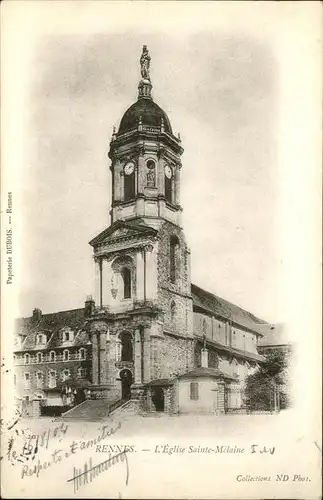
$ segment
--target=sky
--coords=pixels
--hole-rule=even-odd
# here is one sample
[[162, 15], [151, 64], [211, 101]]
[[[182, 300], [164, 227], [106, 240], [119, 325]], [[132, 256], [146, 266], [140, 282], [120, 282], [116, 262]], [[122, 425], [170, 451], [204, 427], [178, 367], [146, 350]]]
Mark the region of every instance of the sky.
[[113, 126], [118, 126], [124, 112], [136, 99], [140, 72], [139, 61], [142, 45], [146, 44], [150, 50], [153, 99], [168, 113], [174, 133], [180, 132], [184, 149], [181, 191], [184, 230], [191, 250], [192, 282], [201, 287], [243, 307], [271, 323], [285, 319], [283, 286], [287, 277], [286, 258], [285, 223], [289, 216], [287, 198], [293, 199], [295, 193], [289, 191], [289, 157], [283, 159], [280, 133], [284, 124], [292, 122], [295, 99], [286, 106], [290, 80], [295, 81], [293, 71], [297, 65], [295, 38], [297, 26], [284, 31], [288, 15], [254, 8], [252, 17], [245, 2], [245, 8], [231, 6], [228, 11], [212, 5], [213, 18], [204, 12], [204, 26], [190, 15], [190, 9], [177, 13], [187, 17], [187, 23], [175, 24], [176, 15], [162, 23], [154, 10], [139, 24], [129, 18], [126, 24], [120, 22], [120, 15], [101, 23], [99, 11], [94, 21], [86, 8], [75, 11], [75, 22], [68, 25], [63, 16], [52, 26], [49, 20], [47, 29], [28, 19], [24, 47], [24, 60], [21, 71], [20, 98], [22, 165], [19, 177], [21, 211], [19, 249], [21, 260], [18, 297], [20, 316], [30, 316], [35, 306], [46, 312], [82, 307], [86, 296], [92, 293], [94, 273], [90, 240], [110, 224], [111, 185], [108, 152]]

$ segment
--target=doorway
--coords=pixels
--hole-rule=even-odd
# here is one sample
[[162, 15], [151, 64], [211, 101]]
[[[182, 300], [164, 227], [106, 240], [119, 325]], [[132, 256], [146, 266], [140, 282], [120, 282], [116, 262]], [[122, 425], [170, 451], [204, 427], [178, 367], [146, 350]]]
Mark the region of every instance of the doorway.
[[74, 404], [77, 405], [81, 403], [86, 400], [86, 398], [85, 393], [83, 389], [78, 389], [75, 395]]
[[133, 382], [132, 372], [128, 369], [122, 369], [120, 373], [121, 384], [122, 388], [122, 399], [130, 399], [131, 395], [131, 386]]
[[153, 389], [152, 396], [152, 401], [154, 405], [157, 412], [164, 412], [165, 407], [164, 396], [164, 392], [162, 387], [156, 387]]

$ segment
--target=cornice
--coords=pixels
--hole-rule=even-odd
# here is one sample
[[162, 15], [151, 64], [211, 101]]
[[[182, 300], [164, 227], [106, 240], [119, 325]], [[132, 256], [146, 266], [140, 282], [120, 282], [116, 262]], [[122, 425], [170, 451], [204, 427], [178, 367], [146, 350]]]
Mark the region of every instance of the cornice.
[[184, 150], [175, 136], [172, 136], [165, 132], [161, 132], [159, 129], [154, 130], [152, 126], [145, 128], [141, 131], [135, 129], [118, 136], [114, 141], [110, 143], [110, 149], [108, 153], [109, 158], [113, 159], [118, 157], [118, 148], [127, 144], [133, 143], [133, 148], [140, 147], [141, 145], [139, 141], [144, 141], [146, 140], [155, 142], [158, 144], [164, 144], [181, 156]]

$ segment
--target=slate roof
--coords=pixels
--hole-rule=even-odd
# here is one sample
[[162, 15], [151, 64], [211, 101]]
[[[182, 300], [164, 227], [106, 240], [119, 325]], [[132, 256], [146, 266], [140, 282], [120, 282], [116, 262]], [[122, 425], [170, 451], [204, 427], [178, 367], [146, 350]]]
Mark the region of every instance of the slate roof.
[[119, 127], [118, 134], [121, 134], [131, 130], [137, 128], [140, 117], [143, 125], [157, 127], [161, 127], [161, 119], [164, 119], [164, 130], [172, 135], [172, 128], [167, 114], [150, 98], [139, 98], [138, 101], [133, 104], [127, 109], [122, 118]]
[[[38, 333], [42, 333], [47, 335], [47, 344], [43, 347], [47, 349], [58, 347], [68, 347], [85, 345], [89, 342], [88, 327], [88, 323], [84, 315], [84, 308], [76, 309], [47, 314], [43, 314], [38, 322], [33, 317], [16, 319], [16, 334], [26, 336], [20, 347], [16, 351], [34, 350], [41, 351], [43, 346], [36, 344], [36, 338]], [[60, 333], [64, 327], [70, 328], [74, 333], [74, 340], [68, 343], [62, 341]]]
[[151, 381], [144, 385], [149, 386], [158, 386], [156, 387], [165, 386], [169, 386], [173, 384], [173, 380], [168, 378], [165, 378], [161, 379], [156, 379]]
[[182, 379], [189, 378], [208, 377], [217, 378], [221, 378], [233, 381], [238, 381], [238, 376], [234, 376], [226, 373], [216, 368], [210, 368], [200, 367], [178, 376], [176, 377]]
[[201, 310], [205, 312], [231, 321], [256, 333], [261, 336], [263, 335], [262, 330], [262, 325], [269, 324], [251, 313], [234, 304], [227, 301], [213, 294], [202, 289], [192, 283], [191, 290], [194, 310]]

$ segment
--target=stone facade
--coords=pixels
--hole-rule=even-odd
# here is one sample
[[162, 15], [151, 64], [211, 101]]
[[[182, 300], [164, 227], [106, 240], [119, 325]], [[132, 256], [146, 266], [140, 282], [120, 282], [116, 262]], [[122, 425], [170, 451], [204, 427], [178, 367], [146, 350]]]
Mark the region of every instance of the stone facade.
[[[57, 313], [53, 320], [41, 318], [20, 320], [17, 332], [22, 340], [16, 353], [18, 386], [26, 398], [26, 389], [20, 385], [24, 376], [26, 353], [34, 358], [37, 334], [44, 330], [44, 361], [32, 369], [44, 371], [46, 381], [53, 366], [58, 374], [69, 371], [69, 384], [87, 390], [87, 397], [106, 399], [109, 404], [125, 401], [133, 401], [115, 411], [128, 411], [140, 408], [144, 411], [164, 411], [168, 412], [195, 411], [225, 412], [229, 405], [242, 406], [243, 398], [230, 398], [230, 387], [238, 384], [242, 391], [244, 378], [264, 359], [257, 352], [258, 340], [263, 336], [258, 326], [266, 322], [236, 306], [191, 284], [190, 253], [181, 223], [180, 191], [183, 149], [180, 138], [174, 135], [167, 114], [152, 100], [150, 83], [144, 80], [140, 82], [138, 100], [124, 114], [118, 132], [113, 132], [109, 152], [112, 187], [111, 224], [91, 241], [95, 271], [94, 300], [89, 299], [78, 321], [79, 313]], [[201, 400], [190, 399], [188, 389], [192, 381], [200, 389]], [[61, 386], [58, 381], [43, 386], [46, 402], [51, 400], [49, 389]], [[80, 347], [86, 350], [85, 360], [79, 356]], [[30, 383], [30, 395], [35, 393], [35, 383]], [[69, 358], [64, 358], [64, 349], [69, 349]], [[54, 348], [55, 360], [49, 357]]]

